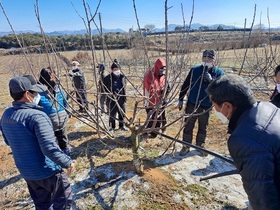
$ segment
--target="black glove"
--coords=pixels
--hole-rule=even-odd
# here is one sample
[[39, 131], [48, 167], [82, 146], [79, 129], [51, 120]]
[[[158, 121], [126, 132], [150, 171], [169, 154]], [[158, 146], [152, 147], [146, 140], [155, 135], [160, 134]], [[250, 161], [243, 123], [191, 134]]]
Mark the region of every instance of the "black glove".
[[209, 72], [205, 72], [203, 78], [204, 82], [208, 82], [208, 83], [212, 82], [213, 79], [210, 73]]
[[179, 101], [177, 106], [179, 110], [182, 110], [183, 105], [183, 101], [179, 100], [181, 101]]

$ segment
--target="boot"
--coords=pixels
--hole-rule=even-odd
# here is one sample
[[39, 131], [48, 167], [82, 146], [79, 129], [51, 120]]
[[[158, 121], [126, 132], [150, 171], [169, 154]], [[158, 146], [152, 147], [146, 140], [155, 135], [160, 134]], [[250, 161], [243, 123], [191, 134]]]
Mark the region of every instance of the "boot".
[[[208, 153], [198, 150], [198, 152], [202, 155], [200, 156], [204, 157], [208, 156]], [[206, 144], [202, 143], [201, 145], [196, 145], [199, 146], [202, 148], [206, 148], [203, 146]]]
[[183, 146], [180, 152], [179, 153], [180, 156], [185, 156], [190, 150], [190, 148], [186, 146]]

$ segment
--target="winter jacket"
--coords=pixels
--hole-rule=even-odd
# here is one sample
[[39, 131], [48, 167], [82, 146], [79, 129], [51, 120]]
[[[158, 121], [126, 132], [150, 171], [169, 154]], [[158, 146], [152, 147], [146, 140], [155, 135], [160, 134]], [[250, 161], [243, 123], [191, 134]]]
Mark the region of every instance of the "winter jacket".
[[[56, 94], [52, 95], [48, 92], [48, 91], [40, 93], [41, 98], [39, 104], [43, 109], [42, 111], [46, 113], [50, 118], [52, 122], [54, 130], [55, 131], [63, 129], [66, 125], [68, 121], [68, 115], [65, 109], [66, 107], [67, 109], [68, 105], [66, 99], [66, 94], [61, 89], [60, 91], [56, 85], [54, 89]], [[54, 97], [56, 98], [54, 100], [53, 96]]]
[[73, 79], [74, 87], [78, 90], [85, 90], [86, 88], [86, 82], [83, 71], [78, 68], [73, 70], [71, 70], [73, 71], [68, 74]]
[[15, 163], [23, 178], [27, 180], [41, 180], [50, 177], [55, 174], [63, 168], [69, 168], [72, 160], [60, 150], [56, 142], [56, 139], [53, 131], [52, 124], [48, 116], [43, 112], [39, 110], [35, 103], [17, 102], [13, 102], [13, 106], [5, 110], [0, 121], [0, 127], [5, 141], [11, 148]]
[[277, 90], [277, 93], [273, 96], [271, 101], [270, 102], [272, 103], [279, 108], [280, 108], [280, 92], [279, 94]]
[[[113, 102], [113, 99], [111, 99], [115, 96], [117, 96], [118, 103], [120, 103], [122, 104], [126, 102], [126, 80], [124, 75], [116, 76], [112, 73], [110, 73], [103, 79], [104, 87], [105, 92], [109, 93], [107, 99], [107, 103], [109, 103]], [[118, 89], [118, 91], [115, 90], [116, 85], [119, 86], [116, 84], [120, 84], [120, 86]]]
[[[143, 86], [144, 92], [144, 96], [146, 96], [147, 100], [145, 100], [144, 104], [146, 107], [150, 107], [150, 108], [156, 105], [161, 101], [161, 97], [164, 92], [166, 80], [165, 75], [159, 76], [159, 71], [162, 67], [166, 66], [166, 63], [164, 59], [160, 58], [158, 59], [157, 59], [152, 69], [146, 72], [144, 76]], [[167, 94], [170, 90], [169, 86], [167, 83]]]
[[235, 165], [239, 171], [242, 178], [243, 186], [248, 196], [250, 203], [254, 210], [273, 210], [280, 209], [280, 131], [279, 127], [280, 123], [280, 109], [269, 102], [259, 102], [253, 104], [251, 108], [249, 108], [242, 112], [235, 110], [232, 115], [229, 124], [229, 130], [231, 135], [228, 141], [228, 148]]
[[[193, 104], [200, 104], [200, 106], [207, 108], [212, 106], [212, 104], [209, 98], [209, 97], [205, 91], [209, 84], [209, 82], [204, 81], [203, 76], [206, 69], [202, 66], [204, 65], [199, 65], [192, 68], [191, 69], [188, 74], [181, 88], [181, 90], [179, 96], [179, 101], [183, 101], [184, 98], [188, 91], [190, 91], [188, 97], [188, 101], [192, 103]], [[216, 67], [214, 67], [208, 71], [211, 75], [214, 80], [224, 74], [223, 70], [222, 70], [215, 66]]]

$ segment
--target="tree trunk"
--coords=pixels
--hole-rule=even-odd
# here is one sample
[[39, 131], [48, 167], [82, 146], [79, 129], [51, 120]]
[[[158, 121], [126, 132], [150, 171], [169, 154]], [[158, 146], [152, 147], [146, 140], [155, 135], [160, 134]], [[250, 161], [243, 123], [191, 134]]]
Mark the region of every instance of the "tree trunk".
[[142, 175], [144, 172], [144, 166], [141, 158], [140, 157], [139, 145], [138, 136], [135, 129], [133, 129], [132, 128], [131, 133], [130, 139], [132, 143], [133, 160], [133, 165], [135, 166], [136, 172], [137, 173], [140, 175]]

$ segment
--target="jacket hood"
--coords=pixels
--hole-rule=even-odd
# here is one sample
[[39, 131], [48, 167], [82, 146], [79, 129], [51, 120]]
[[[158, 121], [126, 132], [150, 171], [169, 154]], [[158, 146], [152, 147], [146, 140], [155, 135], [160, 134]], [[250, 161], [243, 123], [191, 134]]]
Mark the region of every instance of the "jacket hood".
[[166, 64], [166, 63], [164, 59], [160, 58], [158, 59], [157, 59], [155, 63], [153, 69], [152, 67], [152, 71], [153, 71], [155, 76], [157, 76], [159, 73], [159, 69], [167, 65]]

